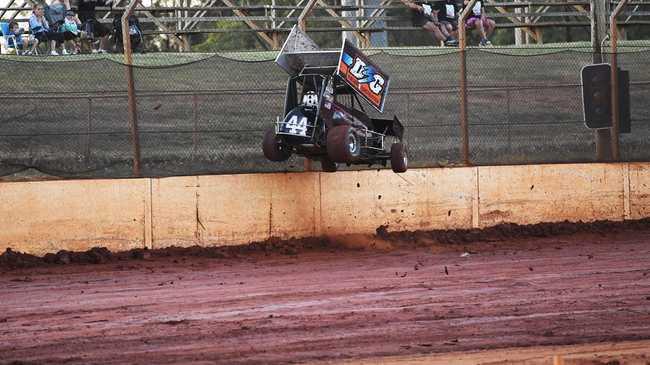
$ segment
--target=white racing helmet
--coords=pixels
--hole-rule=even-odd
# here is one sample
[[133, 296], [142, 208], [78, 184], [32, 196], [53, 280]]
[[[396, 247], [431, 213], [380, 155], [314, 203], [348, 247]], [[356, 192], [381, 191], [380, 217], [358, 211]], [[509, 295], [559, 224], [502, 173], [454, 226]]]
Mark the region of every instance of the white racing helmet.
[[302, 102], [304, 106], [311, 107], [317, 107], [318, 105], [318, 98], [315, 92], [313, 91], [307, 91], [303, 96]]

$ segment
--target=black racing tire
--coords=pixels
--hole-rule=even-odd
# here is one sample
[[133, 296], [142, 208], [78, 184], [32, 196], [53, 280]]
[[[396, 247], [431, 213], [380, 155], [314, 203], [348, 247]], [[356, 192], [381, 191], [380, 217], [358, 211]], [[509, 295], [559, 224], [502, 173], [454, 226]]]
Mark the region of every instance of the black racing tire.
[[276, 162], [280, 162], [288, 160], [291, 156], [291, 151], [290, 147], [284, 144], [277, 136], [273, 128], [268, 130], [265, 134], [263, 141], [263, 151], [264, 155], [268, 160]]
[[408, 167], [408, 160], [406, 148], [403, 143], [394, 143], [391, 147], [391, 166], [392, 170], [396, 173], [402, 173], [407, 171]]
[[354, 132], [353, 126], [347, 125], [339, 125], [330, 129], [327, 135], [327, 154], [331, 161], [342, 163], [352, 163], [359, 158], [361, 150], [361, 142], [358, 136]]
[[336, 172], [338, 168], [337, 163], [330, 160], [329, 157], [325, 156], [323, 157], [322, 157], [320, 161], [321, 165], [321, 168], [323, 172]]

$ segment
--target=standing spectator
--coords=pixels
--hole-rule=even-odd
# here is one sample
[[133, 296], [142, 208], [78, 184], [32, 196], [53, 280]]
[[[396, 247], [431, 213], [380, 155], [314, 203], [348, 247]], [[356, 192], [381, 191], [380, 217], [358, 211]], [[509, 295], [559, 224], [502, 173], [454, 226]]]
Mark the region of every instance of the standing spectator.
[[30, 31], [39, 42], [50, 42], [50, 55], [58, 55], [56, 48], [56, 43], [62, 43], [64, 39], [62, 33], [52, 31], [47, 20], [44, 15], [44, 6], [37, 4], [33, 6], [33, 12], [29, 19]]
[[[479, 45], [482, 46], [488, 46], [492, 45], [488, 38], [494, 30], [496, 25], [495, 21], [487, 16], [483, 10], [481, 0], [480, 0], [475, 3], [472, 9], [470, 15], [466, 21], [466, 27], [470, 29], [474, 28], [478, 30], [480, 34], [481, 39]], [[464, 5], [467, 6], [470, 0], [464, 0]]]
[[95, 53], [107, 53], [108, 45], [108, 37], [110, 33], [110, 29], [98, 21], [96, 17], [96, 11], [95, 9], [97, 5], [106, 6], [111, 4], [113, 0], [78, 0], [78, 14], [81, 21], [83, 23], [84, 29], [89, 38], [94, 39], [94, 37], [100, 38], [99, 48], [96, 51], [93, 47], [92, 52]]
[[[36, 53], [36, 48], [38, 44], [38, 40], [29, 34], [25, 39], [23, 39], [24, 31], [23, 29], [19, 27], [17, 21], [10, 21], [9, 26], [9, 30], [10, 34], [14, 35], [14, 42], [13, 46], [10, 39], [8, 46], [12, 46], [16, 49], [16, 54], [20, 54], [21, 49], [24, 55], [30, 55]], [[30, 45], [31, 45], [31, 49], [28, 49]]]
[[430, 33], [436, 42], [444, 41], [445, 45], [450, 46], [454, 46], [458, 45], [458, 41], [451, 36], [438, 20], [437, 13], [430, 3], [417, 4], [411, 0], [399, 0], [405, 5], [414, 12], [414, 25], [422, 27], [422, 29]]

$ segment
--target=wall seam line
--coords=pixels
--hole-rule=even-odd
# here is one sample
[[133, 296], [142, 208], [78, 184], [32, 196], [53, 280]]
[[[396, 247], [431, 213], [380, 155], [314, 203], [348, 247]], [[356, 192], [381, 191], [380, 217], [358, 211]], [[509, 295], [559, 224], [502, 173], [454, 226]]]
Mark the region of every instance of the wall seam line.
[[145, 204], [144, 231], [144, 248], [151, 249], [153, 248], [153, 218], [152, 220], [153, 212], [153, 205], [152, 178], [146, 178], [145, 200]]
[[474, 168], [476, 170], [474, 175], [476, 180], [472, 205], [472, 228], [480, 228], [480, 182], [479, 184], [480, 178], [480, 171], [478, 166]]
[[624, 220], [631, 220], [631, 198], [630, 167], [630, 163], [625, 163], [624, 172]]

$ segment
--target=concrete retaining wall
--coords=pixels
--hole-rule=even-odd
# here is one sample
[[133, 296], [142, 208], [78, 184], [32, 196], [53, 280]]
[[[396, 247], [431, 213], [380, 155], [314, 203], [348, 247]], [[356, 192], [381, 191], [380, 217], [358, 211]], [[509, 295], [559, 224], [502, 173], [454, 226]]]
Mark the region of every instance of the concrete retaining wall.
[[322, 234], [373, 233], [379, 225], [387, 225], [389, 230], [415, 230], [484, 227], [506, 222], [525, 224], [568, 220], [579, 221], [637, 219], [650, 216], [650, 163], [618, 164], [583, 164], [415, 169], [403, 174], [395, 174], [388, 170], [374, 170], [327, 173], [292, 173], [204, 176], [144, 179], [24, 182], [0, 182], [0, 251], [8, 247], [29, 253], [42, 254], [62, 249], [83, 250], [96, 246], [105, 246], [112, 250], [124, 250], [143, 247], [158, 248], [170, 246], [242, 244], [274, 237], [283, 238], [317, 236]]

